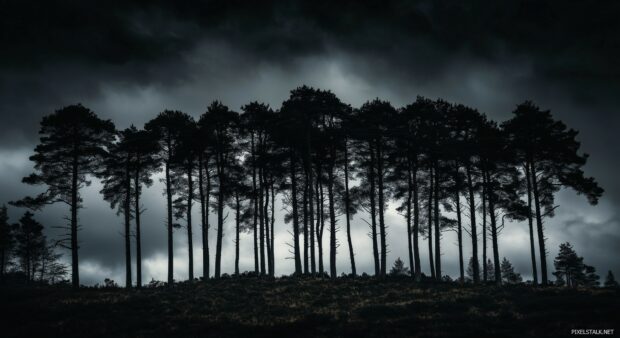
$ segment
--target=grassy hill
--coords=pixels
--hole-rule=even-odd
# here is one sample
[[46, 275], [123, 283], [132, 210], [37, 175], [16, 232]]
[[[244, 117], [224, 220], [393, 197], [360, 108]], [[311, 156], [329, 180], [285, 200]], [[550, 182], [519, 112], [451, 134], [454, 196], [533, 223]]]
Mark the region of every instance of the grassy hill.
[[328, 280], [283, 278], [272, 280], [249, 278], [231, 278], [191, 284], [181, 283], [172, 288], [163, 287], [128, 290], [120, 288], [87, 288], [76, 290], [60, 287], [32, 287], [0, 286], [0, 303], [4, 313], [1, 317], [3, 337], [23, 336], [28, 337], [58, 336], [69, 337], [109, 336], [113, 337], [194, 336], [260, 336], [267, 337], [284, 336], [305, 337], [338, 336], [375, 337], [412, 336], [515, 336], [568, 336], [571, 329], [612, 329], [620, 320], [617, 310], [620, 299], [618, 290], [601, 289], [579, 290], [552, 287], [536, 288], [523, 285], [501, 287], [446, 284], [417, 284], [408, 279], [394, 278], [379, 280], [369, 278]]

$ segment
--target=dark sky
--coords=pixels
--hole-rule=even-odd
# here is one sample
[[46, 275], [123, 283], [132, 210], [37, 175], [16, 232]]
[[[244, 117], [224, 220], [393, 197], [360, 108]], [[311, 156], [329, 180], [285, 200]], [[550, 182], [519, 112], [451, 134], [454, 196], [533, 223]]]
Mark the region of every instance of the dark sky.
[[[421, 95], [471, 105], [499, 122], [509, 118], [515, 105], [529, 98], [578, 131], [583, 151], [591, 155], [586, 169], [607, 191], [597, 207], [570, 191], [559, 192], [557, 216], [546, 222], [550, 265], [560, 242], [570, 241], [588, 264], [594, 265], [602, 276], [610, 269], [620, 275], [620, 214], [620, 182], [616, 175], [620, 160], [615, 134], [619, 128], [620, 82], [620, 3], [616, 1], [340, 1], [176, 1], [14, 1], [0, 1], [0, 204], [39, 190], [19, 183], [21, 178], [33, 170], [28, 158], [38, 139], [37, 134], [40, 118], [63, 106], [80, 102], [103, 117], [113, 119], [119, 128], [143, 124], [164, 108], [179, 109], [198, 117], [212, 100], [219, 99], [233, 109], [257, 99], [278, 108], [291, 89], [304, 84], [334, 91], [342, 100], [356, 107], [377, 96], [401, 107]], [[107, 277], [122, 280], [123, 267], [122, 222], [101, 198], [96, 180], [84, 193], [86, 207], [81, 213], [81, 276], [84, 283], [100, 282]], [[147, 191], [144, 237], [145, 279], [166, 279], [163, 187], [157, 184]], [[500, 237], [500, 254], [511, 260], [526, 278], [531, 275], [526, 224], [509, 223]], [[360, 271], [373, 271], [367, 225], [359, 217], [352, 223]], [[388, 212], [390, 261], [406, 255], [403, 219], [392, 209]], [[276, 223], [276, 274], [290, 274], [292, 266], [286, 243], [290, 242], [287, 225]], [[59, 204], [37, 215], [50, 237], [55, 237], [67, 211]], [[453, 233], [443, 234], [445, 273], [457, 275], [456, 239]], [[187, 277], [185, 234], [176, 231], [175, 278]], [[233, 245], [230, 227], [224, 241], [224, 272], [233, 270]], [[242, 238], [242, 270], [254, 268], [249, 235]], [[349, 269], [343, 246], [338, 257], [338, 272]], [[199, 233], [195, 233], [195, 258], [200, 259]], [[24, 210], [11, 209], [10, 214], [15, 221]], [[423, 249], [423, 271], [429, 270]], [[196, 273], [201, 276], [200, 260]]]

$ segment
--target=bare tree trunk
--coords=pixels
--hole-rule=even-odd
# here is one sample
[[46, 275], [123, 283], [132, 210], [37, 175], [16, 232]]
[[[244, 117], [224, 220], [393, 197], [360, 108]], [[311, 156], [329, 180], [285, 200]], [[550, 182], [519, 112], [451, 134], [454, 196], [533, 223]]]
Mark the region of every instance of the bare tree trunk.
[[263, 168], [259, 168], [259, 199], [258, 197], [259, 204], [259, 215], [260, 237], [260, 271], [261, 275], [266, 275], [265, 258], [265, 226], [264, 222], [263, 193], [263, 185], [264, 187], [263, 178]]
[[421, 280], [421, 267], [419, 249], [419, 206], [418, 193], [417, 170], [417, 165], [413, 172], [413, 211], [414, 215], [413, 232], [413, 246], [414, 256], [415, 278], [416, 282]]
[[433, 208], [433, 196], [434, 192], [433, 181], [433, 169], [429, 167], [429, 184], [428, 217], [428, 237], [429, 255], [429, 259], [431, 274], [431, 278], [434, 279], [436, 278], [435, 269], [434, 259], [433, 242], [433, 231], [432, 227], [433, 213], [432, 214]]
[[251, 145], [252, 167], [252, 200], [254, 205], [253, 222], [253, 236], [254, 252], [254, 256], [255, 274], [258, 275], [259, 273], [259, 265], [258, 242], [258, 231], [257, 227], [258, 219], [258, 202], [256, 178], [256, 166], [255, 153], [254, 134], [252, 131], [251, 136]]
[[168, 222], [167, 226], [168, 236], [168, 286], [172, 287], [174, 282], [173, 277], [173, 230], [172, 207], [172, 197], [171, 184], [169, 163], [167, 161], [165, 170], [166, 178], [167, 211], [167, 218]]
[[271, 191], [271, 247], [271, 266], [272, 268], [271, 273], [271, 277], [275, 277], [275, 228], [274, 230], [275, 222], [275, 195], [274, 180], [272, 176], [270, 185]]
[[205, 264], [206, 263], [205, 246], [206, 216], [206, 210], [204, 190], [203, 164], [203, 156], [201, 152], [198, 159], [198, 181], [200, 205], [201, 223], [201, 236], [203, 247], [203, 279], [206, 280], [208, 279], [208, 273]]
[[210, 228], [209, 219], [210, 209], [209, 205], [210, 201], [211, 183], [211, 176], [206, 163], [205, 164], [206, 181], [205, 202], [205, 222], [206, 226], [204, 230], [203, 249], [203, 274], [205, 279], [208, 279], [210, 275], [210, 262], [209, 239], [209, 232]]
[[[294, 251], [295, 273], [296, 275], [300, 275], [302, 273], [302, 269], [300, 256], [299, 237], [298, 209], [297, 196], [297, 185], [294, 154], [292, 147], [290, 147], [289, 152], [290, 161], [289, 162], [290, 166], [291, 186], [292, 208], [292, 214], [293, 218], [292, 222], [293, 226]], [[307, 250], [306, 248], [304, 257], [307, 258]], [[304, 232], [306, 232], [305, 227], [304, 228]], [[307, 262], [306, 264], [306, 271], [307, 269]]]
[[78, 244], [77, 233], [78, 229], [77, 218], [79, 198], [78, 197], [78, 170], [77, 145], [74, 148], [74, 154], [72, 166], [72, 175], [71, 198], [71, 242], [72, 264], [72, 288], [79, 288], [79, 279]]
[[318, 186], [317, 190], [319, 193], [319, 198], [320, 206], [319, 208], [320, 212], [318, 234], [318, 238], [319, 272], [322, 278], [324, 273], [323, 254], [323, 243], [322, 238], [323, 240], [324, 220], [324, 200], [323, 185], [320, 178], [317, 178], [317, 182]]
[[235, 190], [235, 213], [236, 211], [235, 220], [235, 275], [239, 277], [239, 260], [240, 252], [239, 248], [240, 242], [240, 205], [239, 192]]
[[370, 182], [370, 191], [369, 198], [370, 196], [371, 217], [371, 229], [373, 248], [373, 256], [374, 260], [375, 276], [380, 276], [381, 271], [378, 248], [377, 237], [376, 212], [375, 189], [374, 158], [374, 150], [370, 141], [367, 147], [369, 147], [370, 157], [368, 178]]
[[380, 232], [381, 254], [381, 262], [380, 266], [381, 276], [386, 276], [387, 256], [386, 231], [386, 227], [384, 217], [384, 209], [385, 205], [384, 198], [384, 193], [383, 178], [384, 174], [383, 169], [383, 154], [381, 148], [381, 140], [378, 140], [377, 145], [377, 167], [378, 189], [378, 196], [379, 222]]
[[527, 213], [529, 230], [530, 240], [530, 248], [532, 264], [533, 282], [534, 286], [538, 284], [538, 279], [536, 258], [535, 249], [535, 243], [533, 226], [532, 203], [532, 194], [530, 172], [529, 168], [526, 163], [524, 167], [527, 185], [527, 191], [528, 211]]
[[131, 236], [130, 231], [131, 209], [131, 180], [129, 162], [129, 157], [125, 160], [127, 160], [125, 171], [125, 190], [124, 211], [125, 229], [125, 234], [126, 276], [126, 280], [125, 285], [127, 289], [132, 287], [131, 255]]
[[408, 158], [407, 167], [407, 187], [406, 214], [407, 237], [408, 245], [408, 251], [410, 271], [411, 276], [415, 278], [415, 272], [416, 268], [414, 264], [413, 252], [412, 243], [412, 227], [411, 223], [412, 212], [411, 208], [412, 200], [412, 183], [411, 162]]
[[486, 178], [483, 174], [483, 182], [481, 194], [482, 206], [482, 241], [483, 247], [482, 251], [483, 259], [483, 281], [487, 282], [489, 277], [488, 275], [489, 273], [487, 263], [487, 233], [486, 235], [487, 227], [487, 196], [486, 183]]
[[[495, 199], [494, 194], [491, 190], [488, 194], [489, 210], [489, 215], [491, 223], [491, 231], [493, 251], [494, 265], [494, 275], [496, 285], [501, 285], [501, 274], [499, 257], [498, 246], [498, 239], [496, 219], [495, 210]], [[489, 182], [490, 178], [489, 174], [487, 172], [487, 183]]]
[[307, 206], [308, 200], [308, 190], [307, 173], [304, 180], [303, 197], [303, 232], [304, 240], [303, 247], [304, 245], [303, 254], [303, 274], [309, 274], [308, 247], [309, 244], [308, 239], [308, 204]]
[[474, 195], [474, 189], [470, 165], [468, 164], [466, 167], [467, 180], [469, 197], [470, 219], [470, 229], [472, 240], [473, 274], [474, 273], [473, 279], [475, 284], [479, 283], [479, 273], [478, 250], [478, 246], [477, 231], [475, 215], [476, 215], [476, 211]]
[[188, 249], [188, 272], [189, 282], [192, 283], [194, 279], [193, 256], [193, 244], [192, 223], [192, 219], [193, 193], [193, 179], [192, 175], [193, 167], [193, 161], [189, 160], [187, 171], [188, 186], [187, 209], [187, 217], [186, 215], [187, 223]]
[[462, 224], [461, 213], [460, 192], [458, 186], [458, 173], [457, 171], [455, 179], [457, 183], [457, 190], [455, 194], [456, 207], [457, 221], [457, 234], [458, 238], [459, 258], [460, 283], [464, 283], [465, 276], [464, 271], [463, 245], [462, 234]]
[[215, 271], [215, 278], [220, 278], [221, 266], [221, 260], [222, 242], [223, 236], [224, 216], [223, 216], [225, 200], [224, 190], [225, 188], [225, 180], [223, 174], [223, 161], [221, 157], [221, 154], [217, 154], [218, 160], [217, 167], [218, 165], [218, 177], [219, 181], [218, 196], [218, 202], [217, 206], [218, 210], [218, 225], [216, 243]]
[[543, 226], [540, 205], [538, 186], [535, 165], [532, 160], [530, 162], [530, 171], [532, 179], [532, 184], [534, 196], [535, 210], [536, 214], [537, 228], [539, 244], [541, 267], [541, 284], [545, 287], [548, 283], [547, 273], [546, 252], [544, 240], [545, 242], [543, 231]]
[[349, 183], [349, 169], [348, 148], [347, 141], [345, 138], [344, 145], [344, 163], [345, 185], [345, 212], [347, 232], [347, 239], [348, 243], [352, 275], [354, 278], [357, 274], [356, 271], [356, 267], [353, 247], [351, 235], [350, 212], [350, 206]]
[[337, 276], [336, 267], [336, 222], [334, 202], [333, 183], [334, 179], [333, 174], [333, 166], [329, 168], [328, 175], [328, 195], [329, 203], [330, 225], [330, 277], [334, 280]]
[[435, 191], [434, 196], [434, 208], [435, 230], [435, 262], [436, 266], [435, 273], [437, 280], [442, 280], [441, 257], [441, 252], [440, 241], [441, 237], [440, 232], [439, 204], [439, 179], [438, 166], [435, 162], [436, 171], [435, 169], [434, 182], [435, 180], [434, 187]]

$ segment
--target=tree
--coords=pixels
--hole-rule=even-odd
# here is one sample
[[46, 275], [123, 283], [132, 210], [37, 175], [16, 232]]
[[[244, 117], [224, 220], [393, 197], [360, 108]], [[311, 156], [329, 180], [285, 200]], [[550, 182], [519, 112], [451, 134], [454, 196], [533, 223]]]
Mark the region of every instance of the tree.
[[191, 116], [179, 111], [166, 110], [158, 114], [158, 116], [145, 124], [145, 129], [152, 134], [159, 144], [159, 151], [157, 159], [164, 164], [165, 172], [165, 179], [164, 177], [167, 208], [167, 214], [168, 260], [168, 285], [172, 286], [174, 281], [173, 276], [173, 229], [180, 226], [173, 221], [173, 196], [178, 193], [178, 186], [180, 177], [171, 174], [175, 167], [175, 161], [176, 151], [187, 126], [191, 124]]
[[88, 175], [97, 175], [102, 167], [101, 163], [107, 155], [107, 149], [113, 141], [115, 128], [111, 121], [98, 118], [96, 114], [82, 105], [78, 104], [62, 108], [43, 118], [41, 122], [40, 136], [40, 143], [36, 146], [34, 155], [29, 158], [35, 163], [35, 172], [23, 179], [24, 183], [35, 185], [47, 185], [46, 191], [34, 197], [28, 197], [10, 204], [37, 210], [46, 205], [59, 202], [67, 204], [71, 210], [68, 239], [70, 245], [62, 244], [71, 249], [72, 257], [72, 287], [79, 288], [78, 251], [78, 209], [82, 207], [81, 188], [90, 185]]
[[520, 274], [515, 272], [514, 268], [510, 262], [504, 257], [501, 263], [500, 267], [502, 279], [505, 283], [510, 284], [522, 283], [522, 278]]
[[555, 209], [554, 202], [554, 194], [561, 187], [571, 188], [579, 194], [584, 194], [592, 205], [596, 204], [604, 191], [592, 177], [586, 177], [582, 169], [588, 158], [587, 154], [579, 154], [580, 143], [576, 139], [578, 132], [567, 127], [563, 122], [554, 119], [549, 110], [542, 110], [531, 102], [527, 101], [517, 106], [512, 119], [504, 124], [504, 128], [507, 132], [512, 143], [514, 151], [530, 171], [526, 171], [531, 181], [531, 190], [533, 195], [541, 264], [541, 281], [544, 286], [548, 283], [545, 243], [545, 239], [543, 231], [543, 217], [552, 217]]
[[10, 223], [9, 225], [8, 210], [4, 204], [0, 210], [0, 279], [3, 278], [10, 260], [14, 244], [14, 231], [13, 227]]
[[232, 195], [232, 186], [230, 179], [230, 169], [234, 164], [236, 160], [237, 148], [235, 141], [236, 130], [238, 126], [239, 115], [218, 101], [213, 101], [207, 110], [200, 118], [200, 125], [210, 127], [213, 136], [213, 140], [209, 147], [216, 169], [216, 177], [218, 182], [217, 203], [217, 230], [216, 245], [215, 268], [215, 278], [219, 278], [221, 269], [221, 257], [224, 220], [224, 208], [227, 201]]
[[402, 261], [399, 256], [394, 263], [394, 264], [389, 273], [389, 275], [394, 276], [405, 276], [410, 274], [410, 272], [409, 268], [405, 266], [403, 261]]
[[15, 255], [19, 262], [22, 270], [27, 277], [27, 281], [33, 281], [35, 277], [35, 272], [39, 267], [40, 259], [46, 246], [43, 231], [43, 225], [33, 218], [34, 214], [28, 211], [26, 211], [20, 220], [16, 230], [16, 242]]
[[609, 270], [604, 283], [604, 286], [608, 288], [617, 288], [619, 285], [614, 276], [611, 270]]
[[153, 174], [160, 171], [161, 163], [158, 154], [160, 150], [158, 141], [153, 134], [145, 130], [139, 130], [132, 125], [132, 126], [123, 132], [123, 139], [126, 149], [131, 155], [131, 162], [130, 169], [133, 182], [133, 212], [135, 223], [136, 259], [136, 284], [139, 289], [142, 285], [142, 266], [141, 233], [141, 215], [143, 212], [140, 202], [142, 191], [142, 186], [150, 187], [153, 183], [151, 177]]
[[584, 264], [583, 257], [577, 255], [571, 244], [567, 242], [567, 243], [560, 244], [560, 248], [557, 256], [554, 261], [554, 265], [556, 270], [553, 274], [555, 275], [559, 283], [568, 287], [573, 287], [582, 286], [591, 287], [598, 286], [600, 277], [597, 275], [594, 267]]
[[495, 281], [496, 283], [496, 279], [495, 279], [497, 275], [495, 272], [495, 266], [491, 260], [489, 259], [487, 259], [485, 266], [486, 269], [488, 274], [488, 278], [487, 280], [492, 282]]
[[133, 155], [127, 146], [127, 134], [132, 133], [131, 129], [118, 133], [119, 140], [110, 146], [108, 155], [103, 163], [104, 167], [103, 171], [98, 175], [103, 178], [103, 187], [101, 191], [105, 200], [109, 202], [112, 209], [117, 208], [117, 214], [123, 214], [124, 218], [125, 259], [126, 273], [125, 286], [129, 289], [132, 285], [131, 258], [131, 247], [130, 243], [131, 239], [130, 221], [132, 216], [131, 207], [131, 202], [133, 194], [131, 181], [132, 175], [132, 157]]
[[[470, 257], [466, 271], [467, 279], [471, 281], [475, 281], [480, 279], [480, 270], [475, 268], [479, 265], [474, 261], [478, 258], [471, 256], [473, 257]], [[478, 272], [478, 276], [474, 275]]]

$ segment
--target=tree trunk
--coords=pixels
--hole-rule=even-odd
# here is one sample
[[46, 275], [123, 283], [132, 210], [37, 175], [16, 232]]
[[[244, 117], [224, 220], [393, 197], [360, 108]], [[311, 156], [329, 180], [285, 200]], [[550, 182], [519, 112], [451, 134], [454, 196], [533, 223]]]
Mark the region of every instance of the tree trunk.
[[[269, 223], [269, 184], [266, 179], [266, 177], [263, 177], [265, 193], [264, 206], [263, 205], [264, 210], [263, 212], [265, 228], [265, 236], [267, 255], [267, 273], [270, 277], [272, 273], [272, 264], [271, 255], [272, 251], [271, 244], [270, 228]], [[267, 176], [266, 175], [263, 171], [263, 175]]]
[[473, 279], [475, 284], [479, 283], [479, 270], [477, 238], [477, 229], [475, 215], [476, 215], [476, 211], [474, 195], [474, 188], [472, 180], [471, 168], [468, 164], [466, 167], [467, 180], [469, 197], [470, 219], [470, 229], [472, 241], [473, 272], [474, 274]]
[[235, 213], [236, 211], [235, 220], [235, 275], [239, 277], [239, 257], [240, 253], [239, 248], [240, 242], [240, 205], [239, 192], [235, 190]]
[[421, 268], [420, 263], [419, 244], [419, 208], [418, 193], [417, 170], [417, 165], [413, 171], [413, 211], [414, 215], [413, 228], [413, 248], [414, 256], [415, 278], [416, 282], [421, 280]]
[[373, 256], [374, 260], [375, 276], [380, 276], [380, 265], [378, 249], [377, 236], [376, 213], [375, 188], [374, 165], [375, 160], [374, 157], [374, 150], [370, 141], [368, 146], [370, 154], [369, 169], [368, 177], [370, 185], [369, 198], [370, 196], [371, 218], [372, 244], [373, 244]]
[[544, 287], [548, 284], [547, 273], [546, 252], [544, 240], [545, 241], [543, 230], [542, 218], [541, 214], [539, 195], [537, 178], [536, 175], [535, 165], [532, 160], [530, 163], [530, 169], [532, 180], [532, 188], [534, 195], [534, 199], [536, 216], [538, 237], [539, 243], [541, 270], [541, 283]]
[[165, 170], [166, 180], [167, 209], [167, 215], [168, 225], [167, 229], [168, 235], [168, 286], [172, 287], [174, 282], [173, 277], [173, 230], [172, 207], [172, 197], [171, 184], [169, 162], [167, 162]]
[[208, 170], [207, 163], [205, 163], [206, 184], [205, 199], [205, 225], [203, 244], [203, 274], [205, 279], [208, 279], [210, 275], [210, 261], [209, 238], [209, 231], [210, 227], [209, 220], [210, 209], [209, 205], [210, 201], [211, 183], [211, 176]]
[[428, 217], [428, 237], [429, 255], [429, 259], [431, 274], [431, 278], [434, 279], [436, 278], [434, 259], [433, 242], [433, 231], [432, 227], [433, 219], [433, 197], [434, 193], [433, 180], [433, 169], [429, 167], [429, 184]]
[[323, 185], [319, 176], [317, 179], [317, 186], [318, 184], [317, 192], [319, 193], [319, 197], [317, 202], [321, 204], [318, 207], [320, 211], [320, 215], [318, 221], [318, 236], [317, 240], [318, 242], [319, 268], [319, 272], [322, 278], [324, 274], [323, 253], [323, 243], [322, 238], [323, 240], [324, 220], [324, 202]]
[[254, 205], [253, 222], [253, 240], [255, 273], [258, 277], [259, 271], [259, 266], [258, 243], [258, 235], [257, 230], [258, 216], [258, 197], [256, 179], [256, 166], [255, 153], [254, 134], [252, 131], [251, 136], [251, 145], [252, 167], [252, 200]]
[[259, 215], [260, 237], [260, 271], [261, 275], [266, 275], [265, 256], [265, 226], [264, 222], [263, 193], [263, 168], [259, 168], [259, 191], [258, 189], [259, 196], [258, 200], [259, 202]]
[[203, 154], [200, 152], [198, 160], [198, 186], [200, 203], [201, 225], [201, 236], [203, 248], [203, 279], [206, 281], [208, 278], [208, 272], [206, 268], [205, 234], [206, 230], [206, 210], [204, 189], [203, 164]]
[[137, 288], [141, 288], [142, 286], [141, 246], [141, 222], [140, 199], [141, 190], [140, 183], [140, 170], [138, 167], [135, 172], [134, 185], [134, 200], [136, 232], [135, 234], [136, 240], [136, 274]]
[[408, 158], [407, 167], [407, 180], [408, 186], [407, 190], [406, 211], [407, 240], [408, 244], [408, 251], [410, 271], [411, 276], [415, 278], [415, 271], [416, 269], [414, 264], [412, 242], [411, 216], [412, 210], [411, 211], [412, 197], [412, 183], [411, 166], [411, 162]]
[[[457, 182], [457, 189], [455, 195], [456, 206], [457, 222], [457, 234], [458, 238], [459, 258], [460, 283], [464, 283], [465, 276], [464, 271], [463, 245], [462, 234], [462, 227], [461, 210], [460, 197], [460, 193]], [[457, 173], [455, 179], [458, 180], [458, 171]]]
[[336, 267], [336, 222], [334, 202], [333, 183], [334, 179], [333, 174], [333, 166], [329, 168], [328, 177], [328, 195], [329, 203], [330, 225], [330, 277], [334, 280], [337, 276]]
[[79, 201], [78, 196], [78, 168], [77, 145], [74, 145], [74, 154], [72, 166], [72, 174], [71, 197], [71, 243], [72, 265], [72, 288], [79, 288], [79, 282], [78, 241], [77, 236], [78, 226], [77, 222], [78, 206]]
[[532, 264], [533, 282], [534, 286], [538, 284], [538, 279], [536, 258], [535, 251], [535, 243], [533, 226], [532, 203], [532, 193], [531, 184], [530, 171], [527, 163], [524, 168], [526, 178], [527, 188], [527, 195], [528, 211], [527, 213], [529, 230], [530, 240], [530, 248]]
[[224, 192], [225, 186], [225, 180], [223, 176], [223, 161], [220, 154], [218, 154], [218, 164], [217, 162], [218, 170], [219, 187], [218, 190], [218, 202], [217, 206], [218, 210], [218, 225], [216, 243], [215, 271], [215, 278], [220, 278], [221, 266], [221, 259], [222, 243], [223, 235], [224, 215], [223, 217], [225, 198]]
[[303, 247], [304, 245], [303, 254], [303, 273], [307, 275], [309, 273], [308, 248], [309, 243], [308, 240], [308, 188], [307, 173], [304, 180], [303, 197], [303, 232], [304, 240]]
[[271, 258], [271, 266], [272, 268], [271, 273], [271, 277], [275, 277], [275, 228], [274, 230], [275, 222], [275, 196], [274, 179], [272, 176], [270, 185], [271, 191]]
[[487, 212], [486, 208], [487, 204], [487, 196], [486, 183], [487, 185], [486, 177], [483, 176], [483, 182], [481, 194], [482, 206], [482, 242], [483, 246], [482, 250], [483, 260], [483, 281], [486, 282], [488, 281], [488, 273], [489, 273], [487, 265], [487, 233], [486, 235], [487, 227]]
[[131, 238], [130, 234], [131, 206], [131, 180], [129, 162], [129, 157], [128, 155], [125, 171], [125, 190], [124, 211], [125, 229], [125, 234], [126, 276], [126, 280], [125, 284], [126, 288], [131, 288], [132, 284], [131, 259]]
[[387, 256], [386, 231], [384, 216], [384, 208], [385, 204], [384, 199], [384, 193], [383, 178], [384, 174], [383, 169], [383, 154], [381, 148], [381, 140], [378, 140], [377, 145], [377, 173], [378, 183], [379, 223], [380, 231], [381, 253], [381, 262], [380, 266], [381, 272], [381, 276], [386, 276]]
[[[494, 275], [496, 285], [501, 285], [501, 273], [499, 256], [498, 247], [498, 241], [497, 224], [495, 212], [495, 196], [493, 191], [489, 191], [488, 194], [489, 214], [491, 225], [491, 231], [493, 251], [494, 265]], [[487, 185], [490, 180], [490, 176], [487, 171]]]
[[351, 272], [354, 277], [357, 275], [356, 271], [356, 267], [353, 247], [351, 235], [350, 212], [350, 206], [349, 183], [349, 171], [348, 148], [347, 141], [345, 138], [344, 145], [344, 163], [345, 185], [345, 212], [347, 232], [347, 238], [349, 250], [350, 259], [351, 267]]
[[436, 162], [435, 164], [434, 187], [435, 191], [434, 196], [434, 204], [435, 234], [435, 262], [436, 266], [435, 273], [437, 280], [441, 281], [442, 277], [441, 260], [441, 255], [440, 238], [441, 240], [440, 231], [439, 204], [439, 179], [438, 166]]
[[[293, 221], [292, 219], [293, 228], [294, 250], [295, 274], [299, 276], [302, 272], [302, 269], [300, 256], [299, 237], [298, 211], [297, 198], [297, 185], [294, 154], [292, 147], [290, 147], [289, 150], [290, 159], [289, 163], [290, 167], [291, 187], [292, 207]], [[304, 258], [307, 258], [307, 248], [305, 250]], [[305, 265], [307, 271], [307, 260]], [[306, 228], [304, 226], [304, 232], [306, 232]]]
[[189, 160], [187, 171], [188, 187], [187, 210], [187, 225], [188, 247], [188, 277], [190, 283], [192, 283], [194, 279], [193, 258], [193, 246], [192, 223], [192, 219], [193, 193], [193, 179], [192, 175], [193, 167], [193, 161]]

